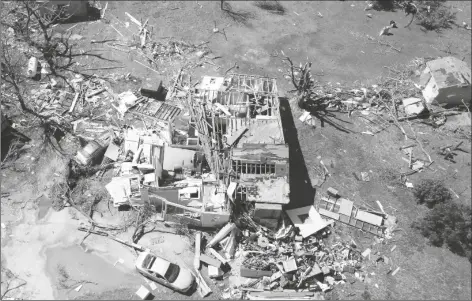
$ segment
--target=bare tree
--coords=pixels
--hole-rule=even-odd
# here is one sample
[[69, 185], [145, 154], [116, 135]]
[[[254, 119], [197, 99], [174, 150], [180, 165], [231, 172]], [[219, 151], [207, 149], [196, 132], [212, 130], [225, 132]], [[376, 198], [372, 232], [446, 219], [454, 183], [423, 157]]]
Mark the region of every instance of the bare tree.
[[58, 7], [50, 5], [49, 1], [39, 3], [35, 1], [22, 0], [22, 1], [10, 2], [2, 11], [1, 24], [7, 28], [12, 28], [18, 40], [23, 41], [38, 50], [43, 54], [44, 58], [50, 66], [52, 74], [56, 75], [56, 58], [68, 57], [69, 61], [66, 65], [70, 64], [72, 53], [72, 47], [68, 44], [68, 39], [62, 36], [58, 39], [54, 38], [54, 33], [51, 27], [56, 23], [69, 19], [70, 15], [66, 13], [66, 7]]
[[305, 102], [310, 99], [311, 94], [311, 90], [314, 86], [314, 81], [311, 75], [311, 67], [312, 63], [310, 62], [302, 66], [302, 64], [298, 67], [294, 66], [293, 62], [289, 57], [285, 57], [283, 60], [287, 61], [290, 66], [290, 77], [293, 84], [297, 93], [298, 103], [301, 108]]
[[54, 120], [51, 116], [45, 115], [39, 113], [28, 105], [27, 106], [26, 93], [23, 88], [26, 83], [26, 76], [22, 75], [23, 73], [22, 69], [25, 64], [25, 58], [20, 56], [14, 55], [11, 46], [7, 45], [2, 39], [1, 59], [2, 71], [1, 77], [5, 84], [5, 90], [12, 90], [14, 96], [19, 104], [21, 110], [26, 113], [38, 118], [44, 126], [53, 126], [64, 131], [69, 131], [66, 127]]
[[3, 267], [2, 268], [1, 287], [0, 300], [2, 300], [11, 292], [27, 284], [27, 282], [11, 272], [10, 270]]

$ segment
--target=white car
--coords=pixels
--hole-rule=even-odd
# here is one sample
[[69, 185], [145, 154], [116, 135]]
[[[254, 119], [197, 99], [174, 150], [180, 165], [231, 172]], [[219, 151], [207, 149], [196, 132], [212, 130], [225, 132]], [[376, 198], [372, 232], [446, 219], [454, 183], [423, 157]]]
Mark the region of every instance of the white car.
[[135, 265], [139, 273], [152, 280], [179, 292], [183, 293], [187, 293], [194, 288], [196, 283], [194, 275], [190, 271], [153, 254], [149, 252], [142, 252], [137, 259]]

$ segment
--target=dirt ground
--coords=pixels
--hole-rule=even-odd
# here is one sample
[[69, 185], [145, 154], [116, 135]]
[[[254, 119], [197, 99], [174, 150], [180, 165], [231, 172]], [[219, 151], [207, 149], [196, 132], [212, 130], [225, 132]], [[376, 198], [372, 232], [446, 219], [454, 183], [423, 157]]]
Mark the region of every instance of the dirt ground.
[[[415, 22], [408, 28], [403, 28], [409, 20], [402, 12], [369, 11], [373, 18], [366, 17], [364, 1], [280, 1], [287, 11], [283, 16], [258, 9], [251, 1], [228, 1], [235, 13], [231, 16], [221, 11], [219, 1], [139, 1], [133, 2], [109, 2], [105, 20], [58, 26], [55, 30], [65, 32], [75, 25], [70, 31], [84, 37], [76, 43], [80, 50], [91, 50], [117, 62], [104, 61], [92, 56], [78, 57], [76, 65], [77, 70], [107, 66], [119, 66], [124, 68], [108, 70], [82, 71], [87, 74], [112, 75], [131, 74], [134, 80], [113, 85], [115, 93], [156, 83], [161, 79], [167, 87], [181, 65], [180, 61], [172, 61], [153, 72], [132, 60], [146, 61], [140, 57], [92, 43], [91, 40], [118, 39], [123, 42], [130, 41], [137, 28], [126, 16], [125, 11], [142, 21], [148, 18], [155, 40], [172, 37], [194, 43], [208, 42], [216, 66], [205, 64], [192, 75], [196, 79], [202, 75], [222, 75], [236, 63], [239, 67], [231, 72], [265, 75], [277, 78], [281, 97], [281, 110], [285, 137], [290, 149], [291, 208], [313, 204], [316, 192], [311, 183], [309, 173], [318, 168], [320, 158], [326, 163], [331, 175], [319, 190], [323, 192], [330, 186], [339, 190], [340, 194], [356, 202], [364, 202], [375, 207], [378, 199], [388, 213], [397, 216], [401, 228], [387, 243], [374, 246], [381, 252], [389, 253], [393, 245], [398, 246], [389, 256], [400, 270], [395, 276], [387, 275], [384, 266], [372, 267], [374, 282], [367, 284], [357, 282], [335, 290], [330, 297], [334, 299], [362, 299], [366, 290], [373, 299], [471, 299], [471, 266], [466, 258], [455, 255], [446, 249], [433, 247], [410, 225], [427, 210], [416, 204], [409, 189], [395, 185], [386, 175], [397, 172], [406, 166], [398, 147], [406, 143], [400, 131], [393, 125], [375, 136], [363, 135], [366, 125], [359, 117], [336, 113], [324, 121], [316, 120], [317, 126], [313, 128], [297, 120], [302, 112], [295, 103], [290, 103], [287, 91], [293, 88], [281, 71], [287, 68], [280, 58], [285, 54], [296, 63], [311, 61], [313, 73], [319, 81], [362, 86], [373, 84], [388, 66], [407, 62], [417, 57], [445, 56], [448, 49], [457, 57], [471, 64], [470, 31], [455, 27], [440, 33], [423, 31]], [[79, 245], [85, 233], [77, 230], [82, 217], [69, 207], [57, 212], [40, 203], [41, 196], [66, 177], [66, 158], [59, 157], [52, 150], [40, 151], [41, 137], [35, 129], [20, 129], [32, 139], [33, 147], [18, 160], [15, 168], [2, 169], [2, 192], [9, 192], [11, 196], [2, 199], [1, 218], [6, 227], [1, 229], [2, 265], [28, 283], [9, 296], [28, 299], [138, 299], [134, 292], [147, 282], [134, 271], [134, 251], [114, 241], [92, 235]], [[471, 179], [470, 154], [459, 152], [454, 164], [435, 154], [438, 147], [461, 140], [447, 129], [434, 129], [426, 125], [416, 124], [415, 129], [434, 162], [431, 168], [407, 178], [414, 185], [424, 178], [441, 178], [457, 194], [456, 201], [471, 205]], [[177, 263], [192, 264], [192, 254], [187, 238], [155, 231], [144, 236], [139, 243]], [[471, 22], [471, 5], [467, 2], [449, 2], [457, 12], [458, 23]], [[155, 299], [199, 299], [198, 293], [188, 297], [159, 286], [153, 293]], [[400, 51], [378, 44], [378, 31], [394, 19], [400, 27], [392, 35], [381, 39]], [[114, 212], [113, 217], [105, 206], [95, 218], [111, 223], [120, 221], [124, 213]], [[376, 240], [348, 228], [362, 248], [371, 247]], [[62, 140], [63, 146], [71, 145], [67, 151], [69, 158], [75, 154], [77, 141]], [[370, 182], [357, 181], [352, 173], [369, 172]], [[61, 282], [61, 266], [65, 267], [68, 280]], [[211, 283], [215, 293], [209, 298], [220, 298], [219, 289]], [[94, 282], [84, 284], [78, 293], [74, 289], [83, 280]], [[212, 33], [215, 23], [226, 35]], [[126, 231], [119, 236], [129, 241], [131, 233]], [[470, 140], [464, 140], [465, 149], [471, 150]], [[106, 184], [111, 175], [107, 173], [100, 183]], [[326, 121], [333, 121], [346, 130], [332, 126]], [[125, 264], [114, 264], [121, 257]]]

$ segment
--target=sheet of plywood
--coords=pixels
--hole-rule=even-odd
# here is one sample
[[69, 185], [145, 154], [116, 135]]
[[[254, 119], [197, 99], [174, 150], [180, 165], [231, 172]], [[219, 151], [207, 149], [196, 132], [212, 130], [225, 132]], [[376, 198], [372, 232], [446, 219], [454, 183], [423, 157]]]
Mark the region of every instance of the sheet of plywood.
[[116, 145], [112, 143], [110, 143], [108, 147], [106, 152], [105, 152], [104, 156], [114, 161], [117, 161], [119, 154], [120, 148]]
[[309, 236], [317, 232], [326, 227], [330, 223], [327, 223], [313, 206], [308, 206], [285, 211], [294, 225], [296, 227], [300, 229], [300, 233], [304, 238]]
[[193, 163], [194, 157], [196, 152], [192, 150], [178, 148], [174, 147], [166, 146], [164, 151], [163, 168], [165, 170], [173, 170], [178, 167], [193, 167]]
[[353, 207], [353, 202], [349, 200], [342, 198], [338, 201], [340, 201], [340, 207], [338, 212], [339, 214], [343, 214], [349, 216], [351, 216], [351, 214]]

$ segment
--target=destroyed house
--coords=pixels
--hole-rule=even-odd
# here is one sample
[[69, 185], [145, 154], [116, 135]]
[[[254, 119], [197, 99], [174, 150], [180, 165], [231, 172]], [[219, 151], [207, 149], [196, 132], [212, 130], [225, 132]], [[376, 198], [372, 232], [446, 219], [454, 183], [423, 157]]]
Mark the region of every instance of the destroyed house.
[[208, 162], [215, 177], [228, 187], [227, 195], [232, 202], [251, 202], [268, 205], [262, 218], [269, 216], [273, 219], [278, 219], [282, 210], [282, 205], [287, 204], [289, 200], [288, 169], [288, 147], [285, 143], [282, 131], [276, 81], [271, 78], [237, 74], [233, 74], [225, 78], [205, 76], [193, 94], [188, 97], [188, 105]]

